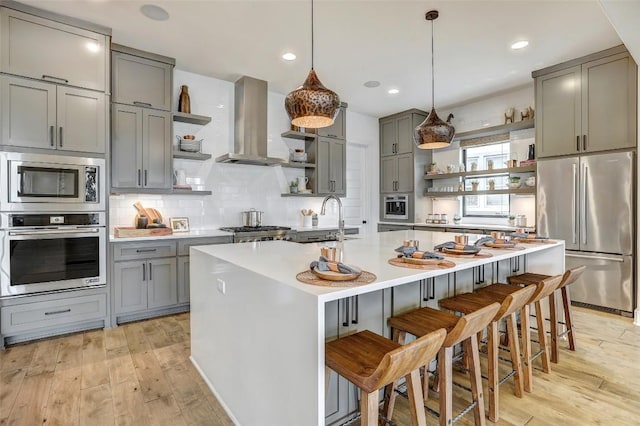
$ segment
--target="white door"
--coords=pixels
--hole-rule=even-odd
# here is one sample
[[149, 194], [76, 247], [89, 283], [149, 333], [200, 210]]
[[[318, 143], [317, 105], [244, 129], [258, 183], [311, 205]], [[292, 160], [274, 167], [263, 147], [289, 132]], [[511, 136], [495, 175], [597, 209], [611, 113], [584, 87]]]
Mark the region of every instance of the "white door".
[[367, 145], [347, 143], [346, 183], [347, 191], [347, 196], [342, 199], [344, 208], [344, 218], [346, 226], [360, 226], [360, 233], [364, 233], [368, 232], [368, 201], [367, 196], [368, 192], [366, 163]]

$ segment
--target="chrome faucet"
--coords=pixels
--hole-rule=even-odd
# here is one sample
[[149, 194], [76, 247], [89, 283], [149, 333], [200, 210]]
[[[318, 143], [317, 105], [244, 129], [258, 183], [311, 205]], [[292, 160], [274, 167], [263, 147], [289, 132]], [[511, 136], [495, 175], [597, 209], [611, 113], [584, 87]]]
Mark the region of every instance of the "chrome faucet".
[[327, 201], [331, 199], [335, 199], [338, 204], [339, 210], [339, 221], [338, 225], [339, 229], [338, 231], [337, 240], [339, 243], [343, 243], [344, 239], [344, 227], [343, 210], [343, 206], [340, 198], [335, 195], [331, 194], [324, 198], [322, 205], [320, 214], [325, 216], [326, 210], [326, 205]]

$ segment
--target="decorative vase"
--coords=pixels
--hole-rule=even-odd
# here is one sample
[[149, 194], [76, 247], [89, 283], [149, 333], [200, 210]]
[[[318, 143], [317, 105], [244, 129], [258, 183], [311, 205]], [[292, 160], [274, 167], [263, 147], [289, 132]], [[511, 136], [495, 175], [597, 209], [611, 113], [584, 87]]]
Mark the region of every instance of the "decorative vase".
[[191, 113], [190, 104], [190, 97], [188, 91], [188, 86], [182, 84], [181, 88], [181, 92], [179, 98], [178, 112], [188, 113]]
[[478, 185], [480, 184], [476, 183], [472, 183], [471, 186], [472, 184], [472, 191], [478, 191]]
[[489, 190], [495, 190], [495, 182], [489, 182]]

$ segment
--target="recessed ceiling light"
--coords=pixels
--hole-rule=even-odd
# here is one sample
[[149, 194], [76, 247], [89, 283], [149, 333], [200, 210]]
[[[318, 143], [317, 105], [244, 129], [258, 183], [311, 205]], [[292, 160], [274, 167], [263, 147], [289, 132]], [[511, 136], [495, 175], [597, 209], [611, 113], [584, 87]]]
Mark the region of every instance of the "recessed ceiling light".
[[388, 92], [390, 94], [397, 94], [399, 93], [399, 89], [395, 89], [395, 88], [393, 89], [389, 89]]
[[294, 53], [288, 52], [284, 54], [283, 53], [282, 57], [284, 60], [291, 61], [295, 60], [297, 56]]
[[155, 5], [149, 4], [145, 4], [140, 9], [141, 13], [147, 17], [153, 20], [160, 21], [164, 21], [169, 19], [169, 13], [161, 7]]
[[372, 80], [364, 83], [364, 86], [368, 88], [374, 88], [379, 87], [381, 83], [378, 81]]
[[521, 40], [516, 42], [511, 45], [511, 49], [516, 50], [524, 48], [528, 46], [529, 44], [530, 43], [526, 40]]

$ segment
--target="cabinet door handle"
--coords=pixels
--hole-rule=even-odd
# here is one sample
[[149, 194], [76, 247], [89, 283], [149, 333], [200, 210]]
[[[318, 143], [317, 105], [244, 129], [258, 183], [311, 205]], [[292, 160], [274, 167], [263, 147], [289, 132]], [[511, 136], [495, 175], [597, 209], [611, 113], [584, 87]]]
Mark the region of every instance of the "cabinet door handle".
[[63, 127], [60, 127], [59, 130], [59, 146], [62, 147], [63, 147]]
[[154, 280], [152, 278], [152, 263], [148, 263], [149, 273], [149, 281], [150, 281]]
[[55, 136], [55, 126], [50, 126], [50, 132], [49, 130], [50, 136], [49, 134], [50, 140], [50, 146], [52, 146], [52, 148], [55, 144], [55, 140], [54, 142]]
[[148, 171], [146, 168], [144, 171], [144, 186], [146, 187], [148, 184]]
[[576, 151], [580, 151], [580, 135], [577, 135], [576, 138]]
[[354, 324], [358, 324], [359, 308], [359, 299], [357, 295], [352, 298], [354, 302], [354, 306], [351, 323]]
[[153, 252], [157, 251], [156, 247], [151, 249], [137, 249], [136, 252], [138, 253], [142, 253]]
[[344, 314], [345, 312], [343, 324], [344, 327], [348, 327], [349, 325], [349, 307], [350, 303], [349, 302], [349, 298], [345, 298], [347, 299], [343, 299], [343, 302], [345, 307]]
[[143, 263], [142, 266], [142, 281], [146, 281], [146, 263]]
[[152, 104], [150, 103], [143, 102], [137, 101], [133, 101], [134, 106], [135, 105], [139, 105], [143, 106], [152, 107]]
[[68, 308], [67, 309], [56, 311], [45, 312], [45, 315], [53, 315], [65, 313], [71, 312], [71, 310], [72, 309]]
[[137, 172], [137, 186], [140, 187], [141, 185], [141, 169], [138, 169]]
[[66, 84], [70, 83], [69, 82], [69, 80], [62, 78], [49, 75], [42, 75], [42, 79], [48, 79], [60, 81], [64, 82]]
[[583, 136], [583, 151], [586, 151], [587, 149], [587, 138], [586, 134], [584, 135]]

